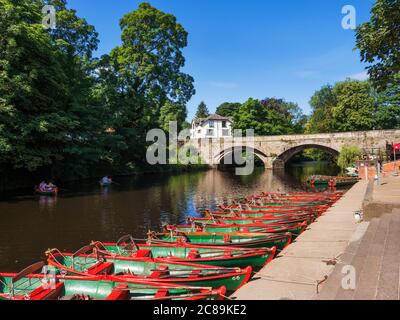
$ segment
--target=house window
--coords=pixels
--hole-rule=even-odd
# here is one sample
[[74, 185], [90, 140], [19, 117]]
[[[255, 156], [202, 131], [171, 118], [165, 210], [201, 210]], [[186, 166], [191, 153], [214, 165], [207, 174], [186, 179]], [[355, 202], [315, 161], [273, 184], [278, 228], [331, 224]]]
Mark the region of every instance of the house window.
[[214, 121], [210, 120], [212, 121], [209, 121], [209, 126], [210, 128], [214, 128], [215, 126]]
[[201, 134], [201, 129], [200, 129], [196, 132], [199, 134]]
[[208, 129], [207, 132], [207, 136], [214, 136], [214, 130], [212, 129]]
[[227, 128], [227, 121], [222, 121], [222, 128]]
[[230, 130], [228, 129], [223, 129], [222, 131], [222, 135], [226, 137], [226, 136], [230, 136]]

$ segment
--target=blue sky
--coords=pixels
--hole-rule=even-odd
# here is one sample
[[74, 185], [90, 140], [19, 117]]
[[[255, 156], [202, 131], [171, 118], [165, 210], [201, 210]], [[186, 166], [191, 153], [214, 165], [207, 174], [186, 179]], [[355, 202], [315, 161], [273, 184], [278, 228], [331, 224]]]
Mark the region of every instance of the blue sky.
[[[244, 102], [250, 97], [261, 99], [267, 97], [275, 97], [298, 103], [305, 113], [310, 113], [310, 108], [308, 102], [312, 94], [323, 85], [350, 78], [365, 79], [364, 66], [360, 61], [358, 52], [354, 50], [355, 44], [354, 30], [343, 30], [341, 23], [343, 17], [342, 6], [350, 4], [357, 9], [357, 25], [368, 20], [373, 0], [284, 0], [280, 1], [268, 0], [148, 0], [151, 4], [163, 11], [174, 14], [189, 33], [189, 45], [184, 51], [186, 59], [185, 72], [193, 76], [197, 93], [188, 104], [189, 120], [193, 117], [198, 104], [204, 100], [212, 113], [221, 102]], [[119, 20], [124, 14], [136, 9], [141, 0], [69, 0], [69, 6], [77, 10], [79, 15], [95, 26], [100, 35], [100, 43], [97, 55], [108, 53], [111, 49], [120, 44]]]

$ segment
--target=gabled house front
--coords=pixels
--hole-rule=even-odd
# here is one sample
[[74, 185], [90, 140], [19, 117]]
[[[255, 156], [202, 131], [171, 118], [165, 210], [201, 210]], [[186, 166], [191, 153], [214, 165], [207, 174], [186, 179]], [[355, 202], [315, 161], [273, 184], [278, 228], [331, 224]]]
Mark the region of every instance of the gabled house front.
[[232, 127], [233, 123], [231, 118], [221, 116], [216, 114], [213, 114], [208, 117], [200, 119], [195, 119], [192, 121], [191, 138], [194, 139], [214, 139], [227, 138], [232, 137]]

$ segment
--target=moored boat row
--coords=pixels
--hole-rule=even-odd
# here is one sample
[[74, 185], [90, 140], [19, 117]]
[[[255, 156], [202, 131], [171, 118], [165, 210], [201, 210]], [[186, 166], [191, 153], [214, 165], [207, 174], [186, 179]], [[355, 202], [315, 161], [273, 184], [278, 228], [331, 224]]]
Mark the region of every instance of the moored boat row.
[[56, 249], [50, 249], [46, 252], [47, 263], [37, 263], [18, 273], [0, 273], [0, 299], [19, 300], [44, 300], [48, 299], [73, 300], [177, 300], [222, 299], [248, 282], [251, 278], [254, 270], [264, 267], [282, 250], [292, 243], [313, 222], [341, 197], [342, 193], [261, 193], [260, 195], [238, 199], [230, 204], [221, 204], [218, 212], [206, 211], [203, 218], [190, 218], [187, 225], [169, 225], [159, 232], [150, 231], [145, 240], [135, 239], [129, 235], [121, 238], [116, 242], [93, 241], [74, 253], [62, 252]]

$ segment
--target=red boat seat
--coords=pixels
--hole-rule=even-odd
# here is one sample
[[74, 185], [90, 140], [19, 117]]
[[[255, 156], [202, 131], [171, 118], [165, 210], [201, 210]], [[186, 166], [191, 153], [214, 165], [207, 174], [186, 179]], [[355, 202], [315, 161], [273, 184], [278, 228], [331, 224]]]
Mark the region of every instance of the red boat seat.
[[111, 293], [105, 300], [115, 300], [113, 301], [120, 300], [129, 300], [129, 294], [128, 285], [119, 285], [115, 287]]
[[113, 266], [113, 263], [111, 262], [99, 262], [89, 268], [88, 267], [87, 273], [91, 275], [109, 274]]
[[163, 298], [167, 297], [169, 293], [168, 289], [159, 289], [155, 295], [156, 300], [158, 298]]
[[231, 236], [229, 234], [225, 234], [227, 235], [224, 235], [224, 242], [226, 243], [230, 243], [231, 241]]
[[233, 256], [231, 251], [225, 251], [224, 253], [224, 257], [229, 258], [231, 258]]
[[200, 277], [201, 273], [201, 270], [193, 270], [191, 276], [191, 278], [196, 278]]
[[64, 286], [64, 283], [60, 282], [58, 282], [54, 285], [47, 289], [46, 290], [44, 286], [41, 286], [36, 289], [29, 294], [30, 300], [53, 300], [58, 298]]
[[195, 250], [191, 250], [188, 255], [187, 258], [190, 259], [196, 259], [201, 257], [199, 251]]
[[152, 253], [151, 250], [143, 249], [136, 251], [136, 257], [140, 258], [147, 257], [152, 257]]
[[157, 268], [156, 271], [152, 272], [153, 273], [149, 276], [152, 278], [159, 278], [163, 275], [169, 275], [169, 268], [166, 266], [161, 266]]

